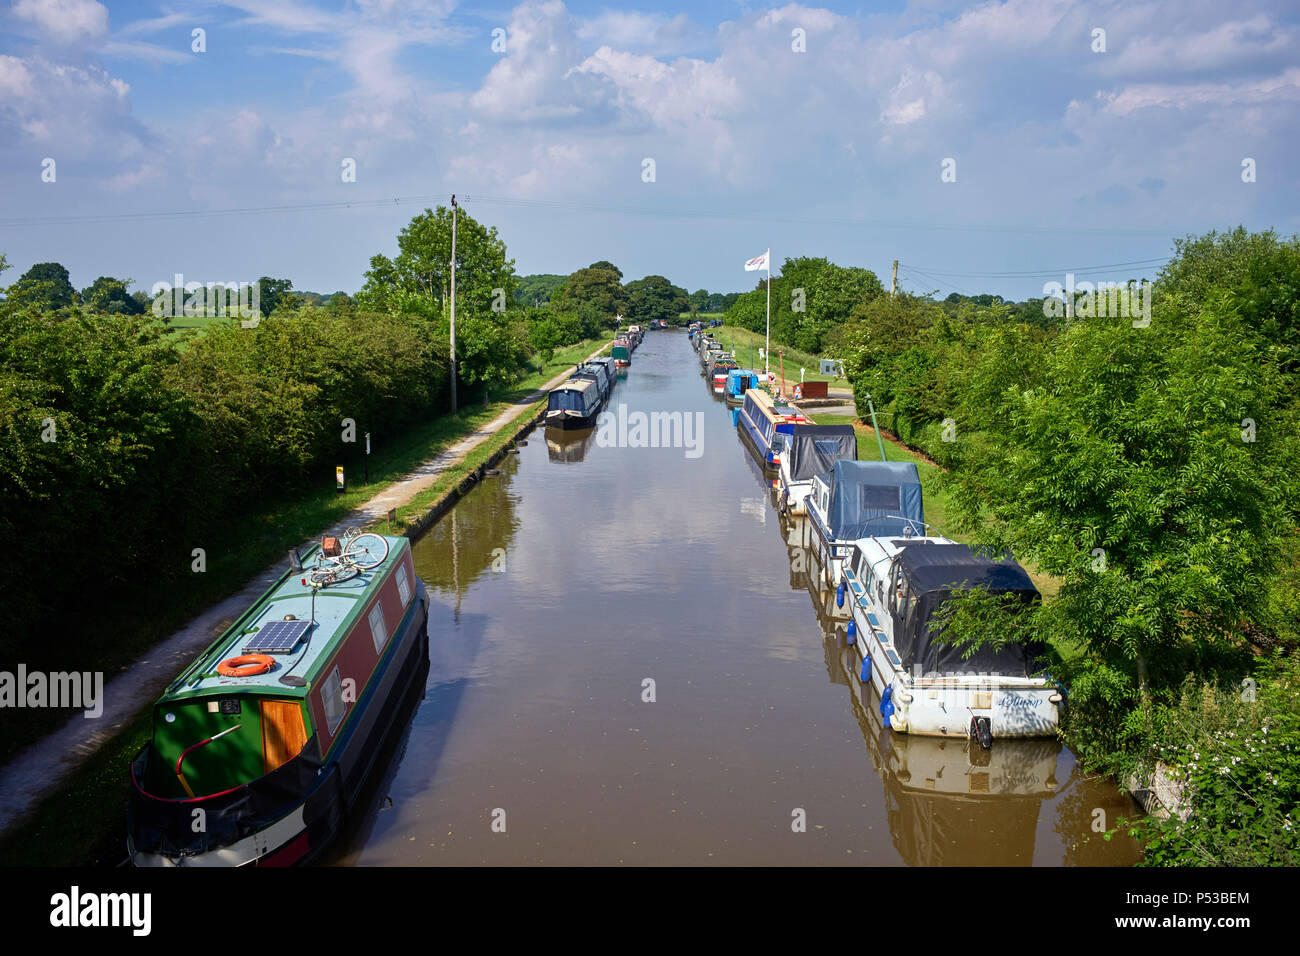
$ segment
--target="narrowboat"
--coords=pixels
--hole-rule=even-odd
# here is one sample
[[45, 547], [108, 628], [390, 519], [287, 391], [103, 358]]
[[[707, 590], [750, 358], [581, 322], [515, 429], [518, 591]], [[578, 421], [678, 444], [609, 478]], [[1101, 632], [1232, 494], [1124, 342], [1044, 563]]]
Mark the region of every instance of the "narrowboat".
[[608, 398], [613, 386], [613, 378], [605, 365], [593, 362], [589, 363], [583, 362], [576, 367], [569, 379], [588, 379], [596, 383], [600, 394], [600, 399], [602, 403]]
[[737, 425], [752, 444], [767, 468], [778, 468], [790, 434], [795, 424], [811, 424], [794, 405], [778, 404], [765, 389], [750, 389], [745, 394], [744, 400], [737, 416]]
[[595, 365], [603, 366], [605, 370], [609, 383], [609, 392], [612, 392], [613, 387], [617, 379], [617, 367], [613, 359], [607, 356], [604, 356], [592, 359], [583, 364], [590, 366]]
[[802, 515], [805, 511], [805, 499], [812, 490], [814, 477], [830, 471], [838, 460], [857, 460], [857, 437], [852, 424], [835, 425], [795, 424], [792, 430], [787, 449], [779, 464], [778, 491], [781, 509], [793, 515]]
[[611, 350], [611, 356], [617, 368], [622, 369], [630, 367], [631, 361], [630, 356], [631, 352], [629, 347], [625, 344], [616, 343]]
[[710, 363], [707, 372], [707, 378], [715, 395], [725, 395], [725, 389], [727, 377], [730, 371], [739, 366], [729, 351], [720, 356]]
[[1059, 722], [1060, 688], [1051, 677], [1038, 673], [1044, 648], [1019, 642], [982, 646], [972, 651], [944, 643], [935, 616], [952, 596], [978, 587], [993, 595], [1010, 595], [1012, 604], [1030, 605], [1041, 597], [1024, 569], [1008, 556], [995, 557], [939, 536], [867, 536], [855, 542], [843, 565], [842, 591], [851, 607], [855, 651], [861, 663], [861, 680], [871, 682], [879, 693], [881, 714], [895, 732], [944, 737], [966, 737], [986, 751], [995, 739], [1054, 736]]
[[835, 462], [829, 471], [813, 477], [811, 490], [805, 499], [808, 531], [811, 545], [830, 585], [834, 586], [840, 581], [842, 560], [852, 551], [855, 540], [874, 535], [923, 535], [925, 531], [922, 494], [918, 471], [915, 462], [841, 460]]
[[547, 428], [572, 429], [593, 428], [604, 400], [594, 376], [583, 376], [570, 379], [550, 392], [544, 419]]
[[745, 393], [748, 389], [760, 387], [762, 373], [749, 369], [736, 368], [729, 370], [724, 389], [726, 401], [729, 405], [738, 405], [743, 403]]
[[[409, 539], [368, 534], [355, 539], [388, 544], [372, 551], [378, 563], [333, 576], [328, 584], [308, 572], [290, 569], [171, 684], [152, 708], [152, 738], [131, 762], [127, 841], [130, 862], [138, 866], [218, 866], [303, 864], [319, 857], [357, 806], [365, 785], [381, 769], [376, 762], [407, 704], [422, 687], [429, 660], [426, 589], [415, 573]], [[309, 560], [323, 549], [319, 544], [306, 554]], [[325, 551], [338, 543], [327, 537]]]

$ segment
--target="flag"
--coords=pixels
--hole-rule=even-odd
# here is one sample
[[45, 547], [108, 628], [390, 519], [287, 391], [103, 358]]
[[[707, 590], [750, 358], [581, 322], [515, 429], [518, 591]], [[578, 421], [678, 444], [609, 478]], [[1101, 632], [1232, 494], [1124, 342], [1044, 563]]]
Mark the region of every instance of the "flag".
[[762, 255], [751, 259], [745, 262], [745, 271], [755, 271], [769, 269], [769, 258], [770, 250]]

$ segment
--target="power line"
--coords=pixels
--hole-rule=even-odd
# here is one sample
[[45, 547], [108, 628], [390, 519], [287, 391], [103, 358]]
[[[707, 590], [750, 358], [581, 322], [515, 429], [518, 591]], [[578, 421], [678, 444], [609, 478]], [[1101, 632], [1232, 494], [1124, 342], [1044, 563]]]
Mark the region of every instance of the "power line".
[[[1165, 256], [1157, 258], [1083, 267], [1066, 267], [1054, 269], [1032, 270], [1009, 272], [985, 272], [981, 273], [940, 271], [931, 269], [924, 270], [933, 275], [953, 277], [992, 278], [1028, 278], [1059, 275], [1070, 273], [1078, 274], [1110, 269], [1149, 265], [1168, 262], [1170, 256]], [[900, 262], [900, 266], [907, 265], [915, 271], [921, 271], [919, 267], [909, 264]]]

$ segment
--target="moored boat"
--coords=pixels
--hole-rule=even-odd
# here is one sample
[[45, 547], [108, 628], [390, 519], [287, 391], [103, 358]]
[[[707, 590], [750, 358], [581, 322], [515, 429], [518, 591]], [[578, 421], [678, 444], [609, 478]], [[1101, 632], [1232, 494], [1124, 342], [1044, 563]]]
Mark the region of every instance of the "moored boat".
[[792, 429], [786, 452], [780, 459], [778, 484], [781, 507], [792, 515], [802, 515], [805, 511], [805, 500], [812, 490], [814, 476], [829, 472], [838, 460], [857, 460], [857, 437], [852, 424], [835, 425], [795, 424]]
[[873, 535], [923, 535], [925, 530], [922, 495], [918, 471], [915, 462], [837, 460], [829, 471], [813, 477], [811, 490], [804, 500], [811, 546], [832, 587], [840, 580], [841, 562], [851, 551], [856, 540]]
[[760, 387], [762, 373], [749, 369], [736, 368], [729, 370], [724, 387], [724, 393], [726, 401], [729, 405], [739, 405], [743, 402], [745, 393], [748, 389]]
[[604, 399], [594, 373], [570, 379], [550, 392], [547, 409], [544, 416], [547, 428], [578, 429], [593, 427]]
[[944, 643], [935, 616], [953, 595], [979, 587], [992, 596], [1007, 595], [1016, 603], [1032, 604], [1040, 596], [1026, 572], [1012, 558], [987, 555], [942, 537], [872, 536], [858, 540], [843, 565], [843, 593], [850, 604], [861, 679], [872, 683], [880, 694], [880, 712], [894, 731], [932, 736], [971, 737], [971, 747], [989, 748], [993, 739], [1050, 736], [1057, 730], [1062, 693], [1051, 677], [1037, 673], [1043, 648], [1012, 642], [989, 644], [970, 650]]
[[610, 370], [602, 363], [593, 362], [579, 363], [570, 379], [589, 379], [595, 382], [599, 390], [601, 403], [607, 400], [613, 387], [614, 378]]
[[810, 422], [795, 406], [778, 402], [763, 388], [747, 390], [741, 407], [736, 413], [736, 424], [768, 468], [778, 468], [793, 425]]
[[[365, 534], [353, 540], [374, 543], [371, 566], [335, 575], [328, 583], [301, 570], [289, 570], [173, 682], [154, 705], [152, 739], [132, 761], [128, 829], [128, 858], [137, 866], [289, 865], [315, 860], [339, 832], [377, 768], [377, 759], [428, 664], [427, 597], [414, 568], [408, 539]], [[323, 550], [319, 545], [307, 553], [309, 561]]]
[[631, 351], [629, 347], [626, 343], [617, 343], [617, 341], [611, 349], [611, 356], [617, 368], [622, 369], [630, 367], [631, 361]]

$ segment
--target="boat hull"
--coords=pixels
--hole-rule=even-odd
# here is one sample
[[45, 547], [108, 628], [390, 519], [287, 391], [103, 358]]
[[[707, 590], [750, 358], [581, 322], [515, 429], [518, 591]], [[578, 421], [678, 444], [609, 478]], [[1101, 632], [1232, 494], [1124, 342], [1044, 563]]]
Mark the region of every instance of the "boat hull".
[[554, 428], [562, 430], [574, 430], [589, 429], [594, 427], [598, 416], [598, 412], [587, 415], [569, 411], [552, 412], [546, 412], [545, 423], [546, 428]]

